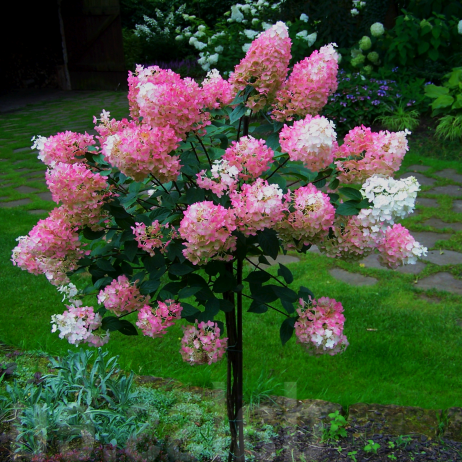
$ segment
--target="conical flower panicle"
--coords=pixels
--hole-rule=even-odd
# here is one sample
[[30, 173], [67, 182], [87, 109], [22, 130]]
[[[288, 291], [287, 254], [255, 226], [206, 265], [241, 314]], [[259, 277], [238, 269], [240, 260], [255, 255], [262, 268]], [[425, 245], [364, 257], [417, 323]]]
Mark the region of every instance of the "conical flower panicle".
[[260, 35], [257, 39], [253, 41], [246, 55], [236, 67], [229, 80], [235, 93], [244, 90], [249, 83], [257, 90], [258, 94], [250, 97], [247, 101], [247, 106], [255, 111], [261, 110], [266, 104], [270, 103], [279, 88], [286, 77], [288, 70], [288, 65], [291, 58], [290, 47], [291, 49], [291, 41], [288, 35], [288, 30], [286, 25], [282, 22], [277, 22], [276, 24]]

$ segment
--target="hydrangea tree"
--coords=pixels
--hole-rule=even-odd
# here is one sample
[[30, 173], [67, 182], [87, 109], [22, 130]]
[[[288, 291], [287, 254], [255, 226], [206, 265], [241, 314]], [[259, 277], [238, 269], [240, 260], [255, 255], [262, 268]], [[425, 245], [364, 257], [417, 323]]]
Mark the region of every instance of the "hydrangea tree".
[[[291, 288], [293, 277], [289, 268], [280, 263], [276, 275], [261, 267], [287, 250], [305, 252], [315, 243], [327, 256], [357, 261], [378, 248], [383, 264], [393, 268], [414, 261], [425, 251], [396, 220], [412, 212], [419, 185], [415, 179], [395, 180], [390, 176], [398, 169], [407, 149], [406, 133], [373, 132], [362, 125], [349, 132], [339, 147], [334, 124], [318, 113], [337, 86], [337, 55], [333, 44], [324, 47], [296, 65], [288, 77], [291, 45], [286, 25], [277, 23], [254, 40], [228, 81], [212, 70], [201, 84], [157, 67], [141, 68], [129, 76], [130, 119], [113, 120], [105, 110], [96, 122], [98, 145], [92, 136], [66, 132], [49, 138], [37, 137], [34, 144], [48, 168], [46, 179], [57, 207], [18, 242], [13, 252], [13, 263], [34, 274], [44, 274], [69, 301], [66, 312], [52, 316], [53, 330], [74, 345], [85, 343], [100, 346], [109, 341], [111, 330], [134, 336], [138, 333], [155, 338], [162, 337], [180, 317], [192, 324], [184, 329], [180, 353], [190, 365], [216, 362], [226, 354], [228, 364], [227, 385], [227, 408], [231, 437], [229, 460], [244, 460], [242, 401], [242, 331], [244, 298], [250, 301], [249, 312], [260, 313], [276, 309], [283, 318], [279, 334], [284, 345], [295, 331], [297, 341], [313, 354], [338, 354], [349, 345], [343, 331], [345, 320], [341, 303], [326, 297], [316, 298], [307, 287]], [[90, 273], [91, 285], [78, 289], [69, 279], [80, 272]], [[82, 297], [92, 295], [99, 307], [83, 306]], [[214, 319], [224, 311], [225, 324]]]

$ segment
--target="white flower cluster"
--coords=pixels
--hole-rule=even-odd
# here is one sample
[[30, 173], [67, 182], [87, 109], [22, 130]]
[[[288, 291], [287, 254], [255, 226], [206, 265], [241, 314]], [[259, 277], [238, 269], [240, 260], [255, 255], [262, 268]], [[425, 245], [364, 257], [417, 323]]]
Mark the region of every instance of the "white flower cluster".
[[79, 300], [75, 300], [74, 297], [78, 294], [78, 290], [76, 286], [72, 283], [67, 284], [69, 285], [63, 285], [57, 288], [58, 292], [62, 293], [63, 297], [62, 302], [63, 300], [63, 303], [66, 298], [68, 299], [70, 303], [74, 304], [75, 306], [79, 306], [83, 303]]
[[358, 15], [361, 9], [365, 7], [366, 3], [366, 2], [359, 0], [353, 0], [353, 7], [350, 11], [352, 16], [354, 16]]
[[460, 20], [458, 24], [458, 33], [462, 35], [462, 20]]
[[305, 40], [308, 42], [308, 46], [312, 46], [315, 42], [317, 38], [317, 33], [315, 32], [309, 35], [308, 36], [308, 31], [304, 30], [297, 33], [296, 36], [297, 37], [301, 39]]
[[372, 24], [370, 28], [371, 34], [372, 36], [377, 37], [378, 37], [384, 34], [385, 30], [383, 24], [379, 22], [375, 22], [377, 23]]
[[300, 17], [300, 20], [304, 22], [308, 22], [309, 18], [305, 13], [302, 13]]
[[364, 198], [369, 200], [374, 205], [369, 209], [362, 209], [358, 216], [363, 226], [371, 229], [373, 233], [377, 233], [382, 230], [383, 232], [390, 225], [394, 225], [394, 220], [398, 218], [403, 218], [413, 212], [418, 191], [420, 190], [420, 185], [414, 176], [399, 180], [381, 175], [374, 175], [368, 178], [361, 188], [361, 192]]

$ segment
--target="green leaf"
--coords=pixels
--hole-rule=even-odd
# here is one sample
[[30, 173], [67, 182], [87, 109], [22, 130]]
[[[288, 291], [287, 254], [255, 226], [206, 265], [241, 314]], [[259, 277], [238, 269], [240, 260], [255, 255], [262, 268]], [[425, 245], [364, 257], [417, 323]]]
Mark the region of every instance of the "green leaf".
[[143, 282], [140, 287], [140, 290], [141, 294], [146, 295], [153, 293], [158, 289], [160, 285], [160, 281], [158, 280], [150, 280]]
[[229, 274], [221, 274], [215, 281], [213, 287], [213, 291], [217, 293], [222, 293], [233, 290], [235, 288], [236, 284], [236, 279], [228, 273]]
[[310, 290], [307, 288], [303, 286], [301, 286], [298, 293], [298, 297], [306, 301], [304, 302], [309, 302], [311, 297], [311, 299], [315, 299], [314, 293]]
[[133, 324], [126, 320], [119, 320], [120, 326], [118, 330], [123, 334], [129, 336], [139, 335], [138, 334], [137, 330]]
[[270, 274], [265, 271], [254, 271], [249, 274], [245, 280], [251, 284], [262, 284], [266, 282], [271, 278]]
[[258, 242], [265, 255], [269, 255], [271, 258], [276, 259], [279, 251], [279, 241], [276, 233], [273, 229], [266, 228], [258, 234]]
[[208, 300], [206, 304], [205, 305], [205, 312], [213, 318], [215, 316], [219, 313], [220, 309], [220, 303], [219, 299], [215, 298], [211, 298], [213, 299]]
[[424, 92], [425, 90], [425, 95], [431, 98], [438, 98], [439, 96], [446, 95], [449, 93], [449, 89], [445, 87], [437, 86], [432, 84], [425, 86]]
[[246, 311], [253, 313], [257, 313], [259, 314], [264, 313], [268, 311], [268, 306], [265, 305], [260, 303], [259, 302], [254, 300], [251, 305], [249, 309]]
[[279, 136], [279, 134], [277, 133], [273, 133], [267, 137], [266, 141], [266, 145], [271, 148], [271, 149], [276, 150], [280, 147]]
[[174, 264], [169, 267], [168, 272], [171, 274], [178, 276], [182, 276], [190, 273], [194, 271], [196, 269], [195, 268], [187, 264]]
[[116, 270], [115, 269], [113, 265], [108, 261], [104, 259], [99, 259], [96, 261], [96, 265], [101, 269], [104, 271], [108, 272], [112, 272]]
[[339, 180], [336, 178], [334, 179], [330, 182], [329, 188], [330, 186], [330, 189], [334, 190], [338, 188], [339, 184]]
[[358, 214], [357, 201], [348, 201], [341, 204], [337, 207], [336, 212], [337, 215], [346, 216], [356, 215]]
[[102, 278], [97, 280], [94, 286], [95, 289], [99, 289], [103, 288], [108, 285], [112, 283], [113, 279], [114, 278], [108, 277], [104, 277]]
[[160, 253], [156, 253], [153, 257], [149, 256], [147, 256], [143, 257], [142, 261], [144, 266], [148, 272], [153, 272], [162, 267], [166, 264], [165, 263], [163, 255], [159, 252]]
[[[167, 298], [171, 298], [177, 296], [180, 290], [185, 286], [184, 283], [180, 282], [170, 282], [164, 286], [161, 291], [162, 297], [162, 298], [166, 299]], [[165, 296], [166, 294], [169, 294], [165, 297]]]
[[287, 284], [291, 284], [293, 281], [293, 276], [291, 272], [287, 267], [280, 263], [279, 264], [278, 275], [283, 277], [285, 281]]
[[86, 227], [83, 230], [83, 234], [86, 239], [91, 240], [95, 240], [100, 238], [105, 235], [105, 230], [97, 231], [92, 231], [90, 228]]
[[288, 314], [292, 314], [295, 310], [293, 303], [292, 303], [287, 300], [285, 300], [281, 299], [281, 303], [284, 308]]
[[425, 41], [421, 41], [418, 46], [418, 51], [419, 55], [420, 55], [426, 52], [430, 48], [430, 44], [429, 43]]
[[238, 120], [246, 113], [247, 109], [248, 108], [241, 103], [234, 109], [230, 115], [230, 122], [231, 124]]
[[449, 95], [441, 95], [443, 96], [439, 96], [436, 100], [435, 99], [431, 105], [431, 106], [435, 111], [435, 109], [444, 108], [452, 105], [454, 101], [453, 97]]
[[234, 307], [233, 303], [228, 300], [223, 299], [219, 299], [220, 310], [224, 312], [229, 312], [233, 311]]
[[179, 241], [171, 241], [169, 245], [167, 247], [167, 256], [170, 261], [174, 261], [176, 257], [181, 262], [185, 261], [185, 258], [182, 252], [183, 248], [183, 243]]
[[105, 331], [109, 330], [110, 332], [119, 330], [121, 326], [121, 322], [117, 317], [113, 316], [103, 317], [101, 324], [101, 329]]
[[205, 193], [204, 189], [198, 188], [189, 188], [186, 192], [186, 198], [185, 196], [186, 202], [185, 200], [186, 204], [190, 205], [195, 203], [204, 201], [205, 197]]
[[342, 193], [342, 194], [350, 199], [361, 201], [363, 197], [360, 191], [356, 189], [349, 187], [343, 187], [338, 190]]
[[298, 297], [296, 292], [289, 288], [281, 286], [273, 285], [271, 287], [274, 292], [280, 300], [286, 300], [292, 303], [296, 301]]
[[289, 317], [284, 320], [281, 326], [280, 331], [280, 336], [282, 345], [285, 345], [290, 338], [292, 337], [294, 330], [295, 330], [294, 325], [297, 319]]
[[258, 301], [261, 303], [270, 303], [277, 300], [278, 298], [277, 294], [272, 290], [271, 286], [250, 286], [252, 297], [253, 299]]
[[202, 290], [202, 288], [197, 286], [192, 286], [194, 287], [186, 287], [180, 290], [178, 294], [178, 298], [181, 299], [185, 299], [190, 297], [198, 292]]
[[183, 318], [191, 316], [195, 316], [196, 314], [200, 312], [197, 308], [187, 303], [183, 303], [183, 301], [181, 304], [182, 308], [181, 317]]
[[126, 241], [124, 244], [124, 253], [130, 261], [133, 261], [138, 251], [138, 244], [137, 242], [133, 240], [134, 241]]
[[433, 61], [437, 61], [439, 56], [439, 53], [437, 49], [430, 49], [428, 53], [429, 58], [433, 60]]

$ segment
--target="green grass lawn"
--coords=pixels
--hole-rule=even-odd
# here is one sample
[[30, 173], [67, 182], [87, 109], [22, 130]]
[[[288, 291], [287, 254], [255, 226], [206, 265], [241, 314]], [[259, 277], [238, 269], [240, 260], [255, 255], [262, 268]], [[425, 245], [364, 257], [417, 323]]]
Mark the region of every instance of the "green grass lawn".
[[[362, 268], [357, 264], [339, 262], [312, 253], [290, 267], [294, 275], [293, 288], [303, 285], [309, 287], [317, 297], [328, 296], [341, 301], [345, 309], [346, 320], [345, 329], [350, 345], [342, 356], [309, 357], [293, 337], [283, 348], [279, 339], [279, 326], [283, 319], [279, 313], [269, 312], [262, 314], [244, 313], [244, 371], [247, 390], [258, 389], [259, 377], [274, 377], [279, 384], [274, 391], [281, 395], [291, 387], [291, 397], [324, 399], [346, 405], [361, 402], [418, 406], [439, 409], [462, 405], [462, 297], [441, 292], [427, 292], [427, 296], [439, 295], [435, 303], [421, 297], [414, 285], [415, 276]], [[0, 285], [1, 289], [0, 338], [3, 342], [28, 349], [41, 349], [56, 355], [75, 348], [51, 333], [50, 316], [65, 309], [55, 288], [47, 282], [45, 276], [36, 277], [14, 267], [9, 259], [18, 236], [27, 234], [40, 217], [30, 215], [27, 210], [41, 208], [50, 210], [54, 204], [38, 200], [32, 195], [17, 194], [16, 198], [29, 197], [34, 199], [25, 206], [12, 209], [0, 209]], [[179, 352], [182, 333], [180, 321], [162, 340], [140, 337], [126, 337], [116, 332], [106, 347], [112, 354], [120, 355], [120, 366], [140, 374], [174, 378], [186, 384], [211, 387], [225, 380], [226, 361], [210, 366], [190, 366], [182, 362]], [[37, 113], [30, 109], [0, 116], [0, 157], [8, 160], [0, 163], [0, 181], [14, 184], [1, 190], [0, 197], [5, 195], [21, 184], [35, 186], [15, 170], [13, 149], [27, 146], [32, 133], [49, 135], [64, 128], [74, 118], [89, 118], [88, 129], [91, 129], [91, 116], [99, 114], [101, 107], [76, 101], [54, 103], [36, 107], [54, 115], [37, 122]], [[403, 166], [421, 163], [430, 166], [429, 175], [438, 169], [453, 168], [460, 170], [457, 152], [440, 160], [430, 156], [427, 145], [420, 147], [415, 143]], [[377, 277], [379, 283], [366, 287], [353, 287], [333, 279], [327, 271], [336, 266]], [[459, 218], [450, 211], [450, 198], [443, 197], [439, 209], [430, 209], [433, 215], [451, 222]], [[417, 230], [426, 217], [425, 213], [406, 220], [406, 224]], [[461, 233], [457, 233], [451, 241], [455, 250], [462, 250]], [[28, 169], [44, 169], [35, 158], [26, 161]], [[449, 269], [460, 278], [461, 269], [460, 265]], [[121, 117], [124, 111], [118, 105], [113, 116]], [[114, 102], [122, 101], [122, 97], [114, 92]], [[436, 271], [432, 264], [427, 266], [426, 273]], [[297, 383], [295, 392], [292, 382]]]

